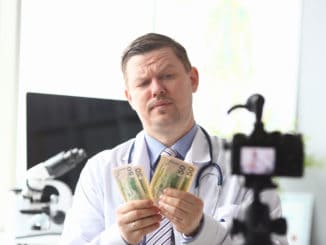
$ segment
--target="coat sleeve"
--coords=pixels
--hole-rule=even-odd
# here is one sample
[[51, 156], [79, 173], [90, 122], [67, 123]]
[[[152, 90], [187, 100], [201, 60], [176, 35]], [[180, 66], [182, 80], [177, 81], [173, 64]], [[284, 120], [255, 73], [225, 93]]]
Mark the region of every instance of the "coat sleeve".
[[66, 245], [82, 245], [86, 244], [99, 245], [103, 244], [108, 245], [119, 245], [124, 244], [119, 232], [116, 223], [108, 227], [105, 227], [105, 220], [103, 212], [103, 189], [101, 188], [101, 174], [97, 168], [97, 162], [90, 160], [85, 166], [81, 173], [75, 192], [72, 206], [67, 214], [62, 235], [59, 244]]

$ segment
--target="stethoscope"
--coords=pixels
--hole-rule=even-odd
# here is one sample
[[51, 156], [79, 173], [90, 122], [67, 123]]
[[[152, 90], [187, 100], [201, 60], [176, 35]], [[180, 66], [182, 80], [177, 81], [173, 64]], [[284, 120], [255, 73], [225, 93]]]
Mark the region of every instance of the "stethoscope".
[[[223, 176], [221, 168], [218, 164], [213, 161], [213, 151], [212, 142], [206, 130], [200, 126], [200, 128], [204, 134], [205, 137], [208, 144], [209, 149], [210, 161], [200, 168], [197, 174], [195, 181], [195, 189], [198, 189], [201, 181], [206, 175], [212, 175], [212, 173], [204, 174], [205, 170], [207, 170], [210, 168], [215, 168], [217, 173], [217, 185], [218, 187], [222, 186], [223, 182]], [[134, 146], [135, 143], [133, 142], [130, 148], [128, 156], [128, 163], [131, 163]]]

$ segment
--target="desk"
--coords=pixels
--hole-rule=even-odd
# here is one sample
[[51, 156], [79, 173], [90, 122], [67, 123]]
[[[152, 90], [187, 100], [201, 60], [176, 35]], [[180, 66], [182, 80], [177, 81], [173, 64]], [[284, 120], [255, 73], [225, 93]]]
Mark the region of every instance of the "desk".
[[59, 241], [60, 236], [58, 235], [50, 235], [35, 237], [26, 238], [22, 239], [16, 239], [16, 240], [12, 237], [10, 238], [8, 234], [3, 233], [5, 232], [0, 232], [0, 244], [20, 245], [57, 245]]
[[60, 242], [59, 241], [60, 236], [56, 235], [46, 235], [48, 236], [43, 236], [35, 237], [20, 239], [16, 239], [16, 241], [14, 241], [16, 245], [56, 245]]

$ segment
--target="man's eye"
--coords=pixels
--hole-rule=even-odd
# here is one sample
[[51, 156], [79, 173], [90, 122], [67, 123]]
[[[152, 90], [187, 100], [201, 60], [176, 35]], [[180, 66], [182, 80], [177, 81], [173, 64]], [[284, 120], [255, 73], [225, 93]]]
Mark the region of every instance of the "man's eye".
[[140, 81], [137, 85], [137, 87], [144, 87], [148, 85], [149, 84], [149, 80], [143, 80], [145, 81]]
[[170, 79], [174, 76], [171, 74], [163, 74], [161, 77], [161, 79], [166, 80]]

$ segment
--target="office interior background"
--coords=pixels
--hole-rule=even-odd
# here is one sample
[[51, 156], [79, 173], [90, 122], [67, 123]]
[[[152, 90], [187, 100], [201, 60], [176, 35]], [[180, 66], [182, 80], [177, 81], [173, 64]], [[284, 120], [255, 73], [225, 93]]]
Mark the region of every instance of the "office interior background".
[[[210, 132], [228, 138], [235, 132], [250, 133], [254, 119], [248, 112], [238, 112], [227, 116], [226, 112], [232, 105], [245, 102], [249, 95], [258, 92], [265, 96], [266, 103], [263, 121], [267, 130], [296, 131], [304, 135], [307, 163], [304, 177], [299, 179], [278, 178], [280, 193], [308, 194], [313, 199], [313, 207], [300, 217], [312, 220], [306, 227], [309, 244], [320, 245], [326, 240], [326, 235], [322, 228], [326, 226], [326, 217], [323, 213], [326, 196], [322, 194], [325, 187], [326, 161], [323, 140], [326, 119], [321, 106], [326, 103], [323, 93], [326, 89], [326, 71], [323, 66], [326, 55], [325, 0], [291, 0], [287, 1], [253, 0], [244, 1], [238, 0], [197, 1], [193, 0], [125, 0], [114, 3], [110, 1], [38, 0], [0, 0], [0, 103], [1, 109], [0, 146], [0, 217], [6, 217], [9, 190], [20, 183], [26, 170], [26, 125], [25, 98], [26, 92], [34, 92], [114, 99], [123, 99], [123, 82], [119, 66], [120, 56], [123, 49], [133, 38], [148, 32], [158, 32], [172, 36], [186, 47], [193, 65], [200, 69], [200, 89], [194, 96], [195, 119]], [[5, 232], [8, 220], [0, 218], [0, 233]], [[294, 237], [291, 244], [297, 244]]]

